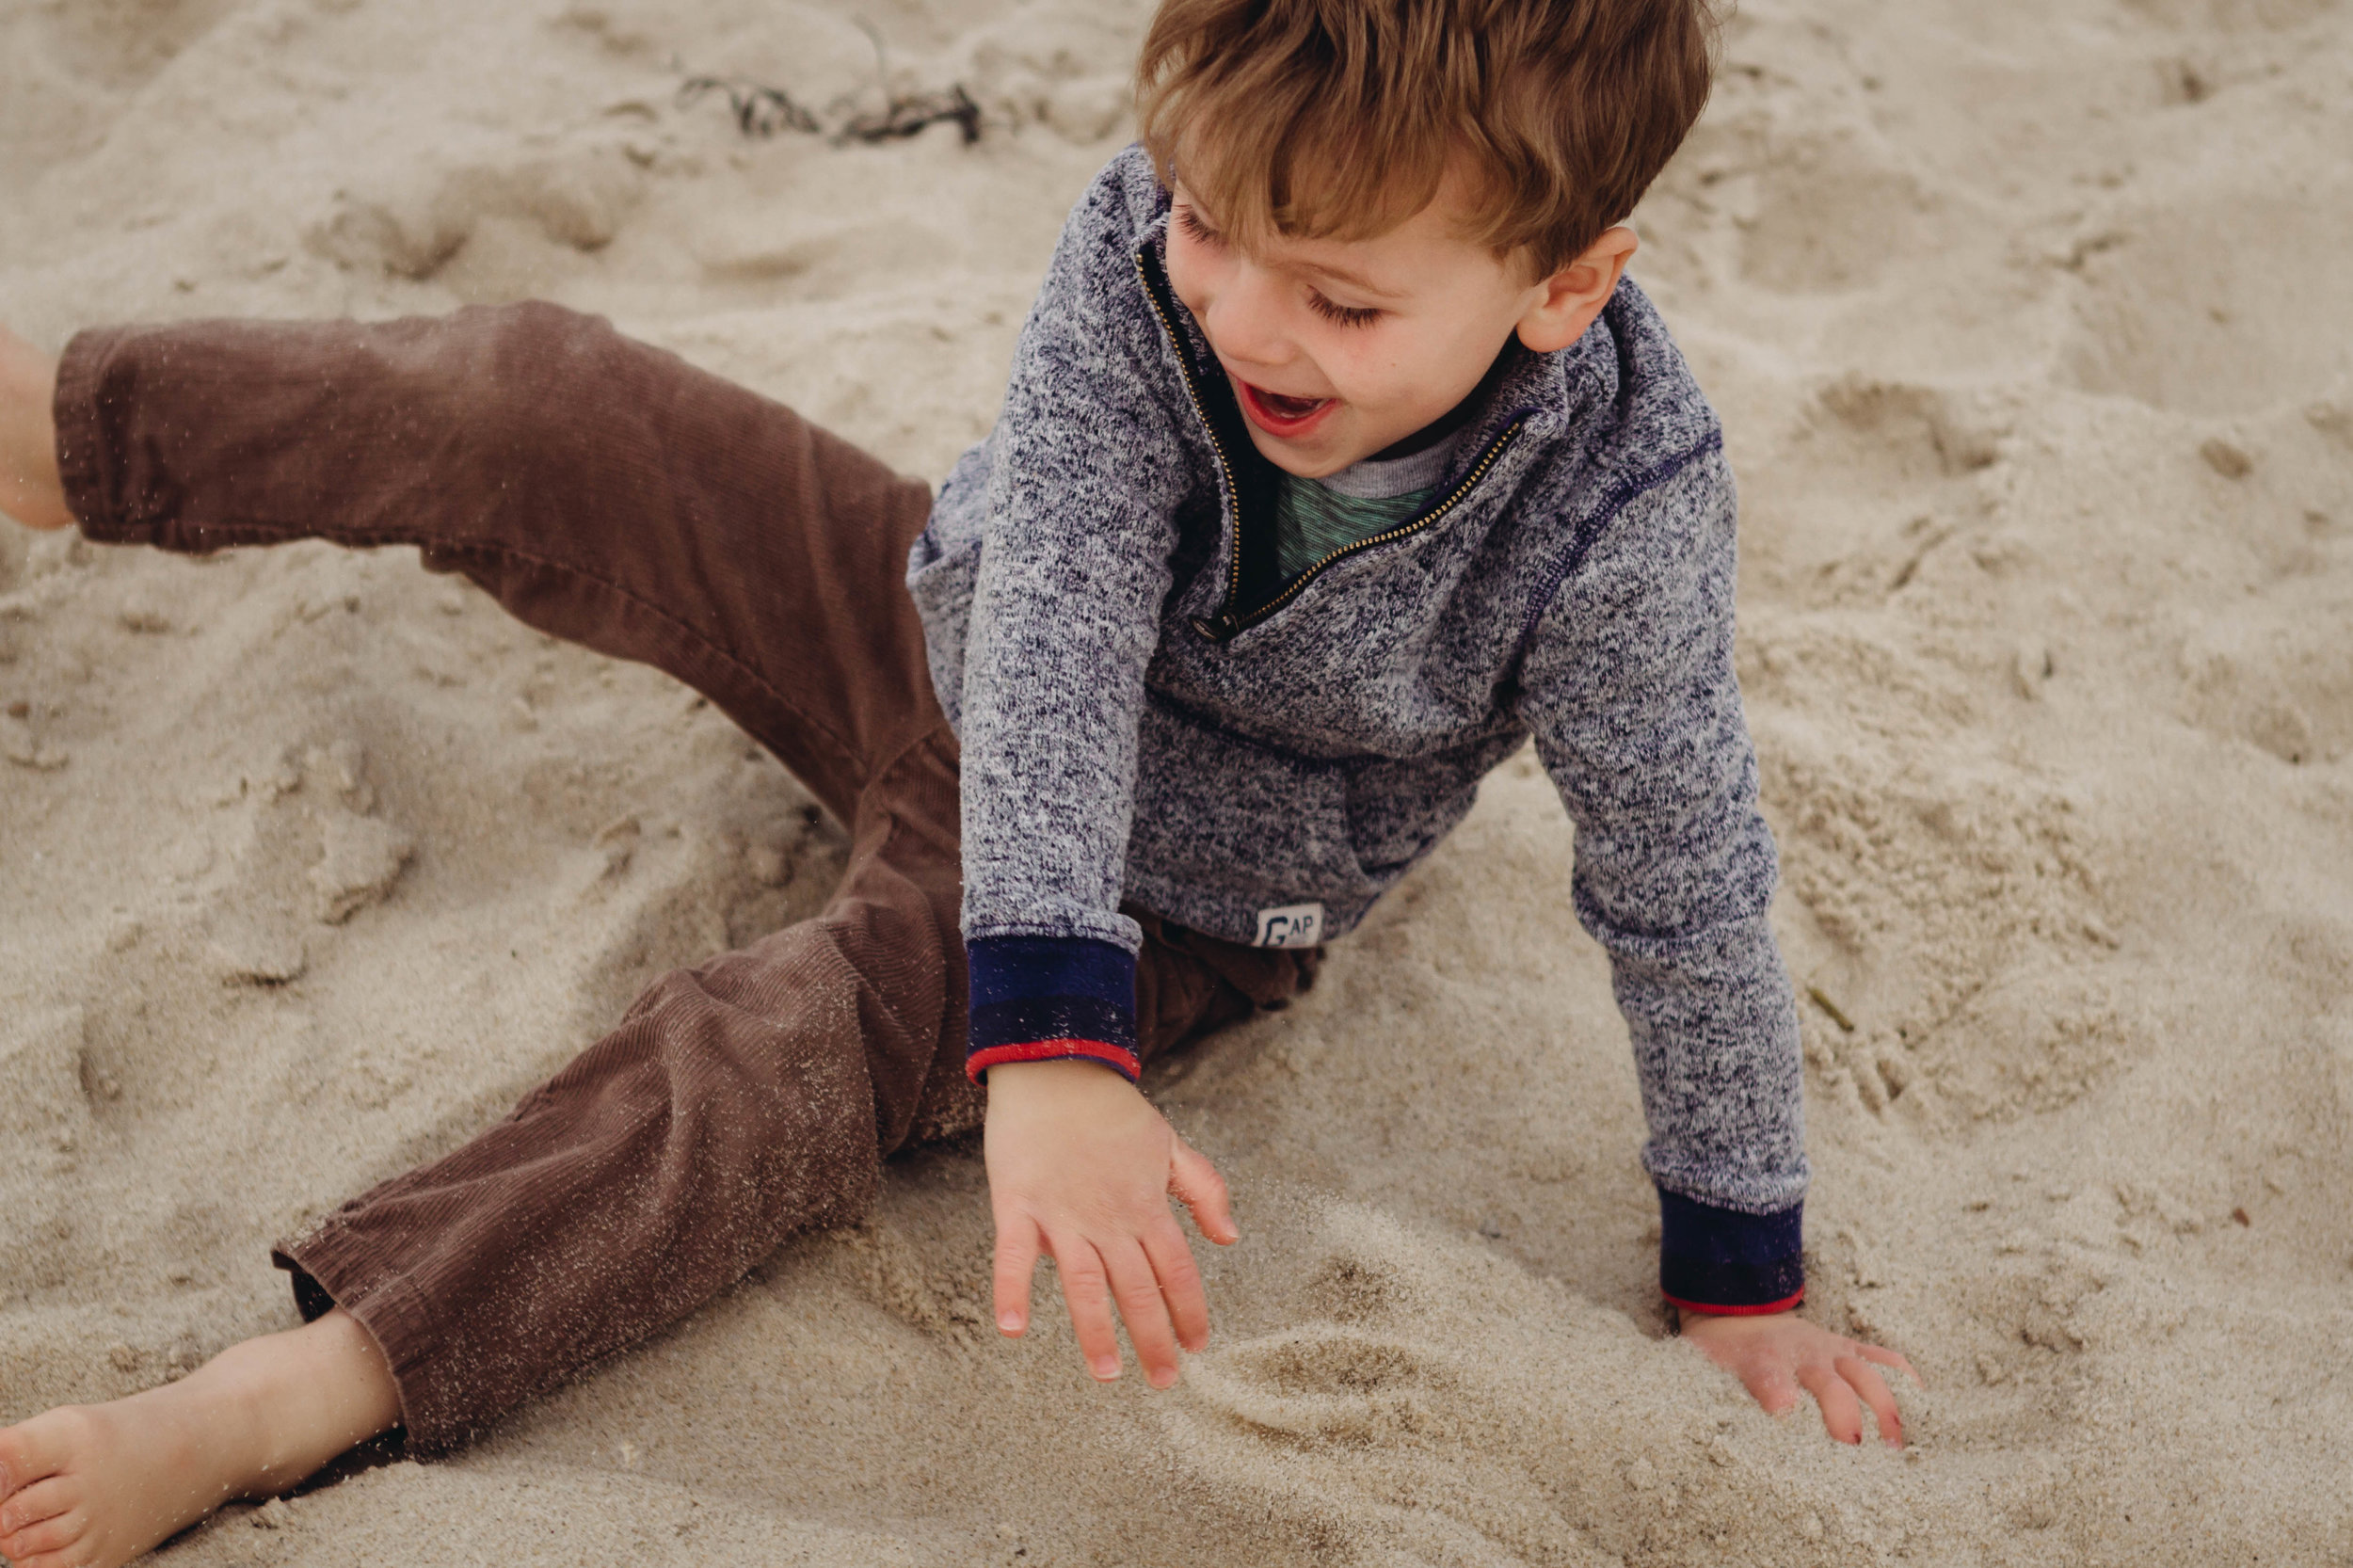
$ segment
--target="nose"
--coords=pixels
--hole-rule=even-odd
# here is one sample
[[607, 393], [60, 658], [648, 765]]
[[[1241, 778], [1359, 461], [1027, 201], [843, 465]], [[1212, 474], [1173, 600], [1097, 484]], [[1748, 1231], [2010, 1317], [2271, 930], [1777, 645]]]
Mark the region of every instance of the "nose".
[[1265, 269], [1243, 259], [1234, 267], [1209, 303], [1209, 312], [1202, 318], [1202, 328], [1220, 356], [1228, 361], [1273, 369], [1288, 364], [1295, 352], [1284, 326], [1278, 279]]

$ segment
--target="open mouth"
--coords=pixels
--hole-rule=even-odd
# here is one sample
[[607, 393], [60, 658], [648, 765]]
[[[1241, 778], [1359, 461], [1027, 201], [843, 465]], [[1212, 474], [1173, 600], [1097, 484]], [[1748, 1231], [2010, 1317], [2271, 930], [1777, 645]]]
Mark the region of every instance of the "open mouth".
[[1305, 434], [1338, 405], [1337, 399], [1290, 396], [1260, 388], [1236, 377], [1234, 381], [1244, 411], [1251, 422], [1273, 436], [1290, 438]]

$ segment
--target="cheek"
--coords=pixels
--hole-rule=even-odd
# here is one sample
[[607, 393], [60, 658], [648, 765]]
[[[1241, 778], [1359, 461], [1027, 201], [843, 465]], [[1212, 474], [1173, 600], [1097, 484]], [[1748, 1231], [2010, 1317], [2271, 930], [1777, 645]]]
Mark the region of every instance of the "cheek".
[[1422, 360], [1406, 335], [1377, 329], [1330, 332], [1319, 341], [1316, 358], [1338, 394], [1365, 410], [1410, 409], [1435, 394]]
[[1215, 295], [1215, 258], [1205, 253], [1205, 248], [1183, 237], [1180, 232], [1172, 232], [1168, 241], [1165, 258], [1169, 287], [1182, 304], [1197, 317], [1204, 315]]

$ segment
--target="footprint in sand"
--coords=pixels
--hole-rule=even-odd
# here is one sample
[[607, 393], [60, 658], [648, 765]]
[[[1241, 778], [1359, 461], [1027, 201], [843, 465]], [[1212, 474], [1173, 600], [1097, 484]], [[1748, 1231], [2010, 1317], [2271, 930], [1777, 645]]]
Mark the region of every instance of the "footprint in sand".
[[2214, 735], [2249, 744], [2289, 764], [2328, 763], [2353, 753], [2353, 651], [2341, 631], [2353, 616], [2353, 586], [2324, 576], [2281, 583], [2263, 595], [2214, 617], [2184, 642], [2179, 657], [2182, 679], [2180, 712], [2187, 721]]
[[389, 171], [337, 192], [331, 211], [310, 228], [305, 240], [313, 252], [346, 268], [416, 280], [440, 275], [479, 235], [500, 231], [511, 241], [518, 230], [542, 243], [592, 253], [610, 243], [644, 191], [642, 173], [618, 148], [592, 148], [557, 157]]
[[1819, 294], [1871, 287], [1893, 268], [1931, 243], [1936, 199], [1882, 137], [1865, 126], [1847, 125], [1778, 139], [1758, 170], [1753, 218], [1745, 226], [1740, 268], [1749, 281], [1784, 294]]
[[[2074, 382], [2085, 390], [2132, 398], [2161, 409], [2198, 414], [2232, 414], [2300, 404], [2319, 394], [2353, 364], [2353, 269], [2343, 263], [2353, 250], [2353, 185], [2341, 182], [2298, 191], [2208, 191], [2125, 213], [2109, 221], [2079, 268], [2084, 287], [2064, 360]], [[2200, 259], [2227, 248], [2234, 259], [2229, 267], [2213, 268]]]

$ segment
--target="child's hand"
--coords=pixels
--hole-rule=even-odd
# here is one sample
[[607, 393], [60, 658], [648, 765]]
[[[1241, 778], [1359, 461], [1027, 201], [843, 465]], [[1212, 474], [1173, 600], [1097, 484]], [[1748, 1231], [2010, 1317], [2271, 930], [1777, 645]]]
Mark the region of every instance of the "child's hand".
[[1177, 1380], [1176, 1345], [1197, 1352], [1208, 1343], [1208, 1313], [1200, 1275], [1167, 1200], [1172, 1193], [1188, 1206], [1203, 1234], [1223, 1245], [1238, 1240], [1223, 1180], [1207, 1159], [1187, 1145], [1137, 1089], [1111, 1071], [1086, 1061], [1000, 1064], [989, 1071], [984, 1151], [997, 1234], [994, 1277], [997, 1321], [1006, 1336], [1019, 1336], [1028, 1327], [1032, 1272], [1041, 1252], [1054, 1257], [1080, 1349], [1096, 1379], [1115, 1380], [1121, 1366], [1111, 1310], [1114, 1300], [1151, 1386], [1165, 1389]]
[[1901, 1419], [1891, 1389], [1870, 1364], [1900, 1369], [1919, 1384], [1920, 1377], [1902, 1354], [1835, 1335], [1789, 1312], [1743, 1317], [1705, 1314], [1684, 1308], [1682, 1335], [1699, 1345], [1718, 1365], [1737, 1376], [1766, 1412], [1779, 1416], [1798, 1404], [1801, 1386], [1815, 1397], [1827, 1431], [1836, 1440], [1853, 1445], [1862, 1442], [1862, 1403], [1870, 1405], [1883, 1441], [1891, 1448], [1902, 1448]]

